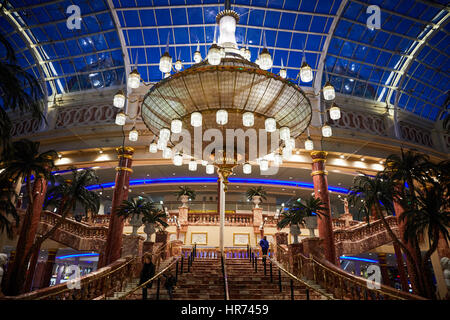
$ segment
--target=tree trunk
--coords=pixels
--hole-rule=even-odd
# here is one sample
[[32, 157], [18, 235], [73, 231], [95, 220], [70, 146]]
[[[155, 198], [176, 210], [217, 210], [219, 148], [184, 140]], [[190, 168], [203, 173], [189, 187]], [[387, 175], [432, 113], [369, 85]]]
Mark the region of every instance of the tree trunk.
[[438, 246], [439, 236], [439, 230], [435, 229], [433, 233], [433, 239], [430, 239], [429, 248], [429, 249], [425, 254], [422, 260], [422, 265], [424, 285], [427, 293], [427, 297], [431, 299], [436, 300], [436, 296], [435, 287], [432, 280], [432, 275], [428, 266], [428, 261], [433, 253], [435, 252]]

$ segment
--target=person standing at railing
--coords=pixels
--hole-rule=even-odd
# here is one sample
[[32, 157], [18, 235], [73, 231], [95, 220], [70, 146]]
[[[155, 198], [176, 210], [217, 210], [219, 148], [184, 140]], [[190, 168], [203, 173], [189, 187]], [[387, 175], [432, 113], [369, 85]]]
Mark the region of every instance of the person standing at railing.
[[[140, 274], [140, 280], [139, 285], [140, 285], [151, 279], [155, 274], [155, 266], [152, 261], [152, 255], [147, 253], [144, 257], [144, 262], [143, 267]], [[152, 281], [142, 288], [142, 296], [143, 300], [146, 300], [147, 298], [148, 293], [147, 292], [148, 288], [152, 288]]]
[[261, 246], [263, 259], [263, 263], [265, 263], [267, 254], [268, 252], [269, 247], [269, 243], [266, 236], [264, 236], [263, 239], [260, 240], [259, 245]]

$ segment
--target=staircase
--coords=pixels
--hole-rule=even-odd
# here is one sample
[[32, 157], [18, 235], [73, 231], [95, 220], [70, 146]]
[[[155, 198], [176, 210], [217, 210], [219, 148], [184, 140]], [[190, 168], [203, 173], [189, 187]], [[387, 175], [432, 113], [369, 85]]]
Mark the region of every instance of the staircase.
[[[255, 272], [253, 265], [248, 259], [228, 259], [226, 263], [227, 264], [228, 282], [229, 292], [231, 300], [291, 300], [291, 295], [290, 278], [280, 270], [281, 276], [281, 286], [282, 290], [280, 293], [279, 282], [279, 270], [276, 265], [272, 265], [272, 283], [270, 276], [270, 264], [268, 259], [266, 265], [266, 275], [264, 275], [264, 267], [262, 259], [258, 259], [257, 272]], [[307, 300], [307, 287], [294, 280], [293, 284], [294, 292], [294, 300]], [[309, 299], [316, 300], [327, 299], [316, 292], [309, 290]]]

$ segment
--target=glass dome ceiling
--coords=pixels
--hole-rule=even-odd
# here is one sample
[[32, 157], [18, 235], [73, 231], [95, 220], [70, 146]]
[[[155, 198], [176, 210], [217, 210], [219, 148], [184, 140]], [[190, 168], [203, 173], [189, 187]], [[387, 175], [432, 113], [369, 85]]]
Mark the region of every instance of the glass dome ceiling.
[[[450, 87], [449, 74], [449, 42], [450, 24], [448, 1], [400, 0], [231, 0], [231, 6], [240, 16], [236, 34], [238, 45], [248, 45], [254, 59], [263, 46], [265, 37], [268, 48], [274, 59], [273, 73], [278, 73], [282, 64], [287, 68], [288, 78], [296, 79], [304, 55], [316, 74], [323, 59], [325, 67], [322, 83], [328, 78], [339, 93], [397, 106], [421, 118], [436, 121], [446, 116], [449, 107], [445, 105]], [[37, 77], [46, 81], [48, 95], [121, 85], [125, 81], [124, 72], [136, 66], [145, 82], [156, 82], [164, 78], [158, 67], [160, 57], [169, 41], [169, 52], [175, 62], [178, 57], [187, 68], [193, 63], [193, 55], [199, 45], [203, 58], [213, 41], [216, 14], [224, 8], [223, 0], [9, 0], [8, 13], [0, 18], [0, 32], [10, 40], [16, 50], [20, 64]], [[67, 8], [75, 4], [81, 8], [81, 29], [69, 30], [66, 25]], [[381, 29], [369, 29], [366, 23], [369, 16], [365, 11], [369, 5], [378, 5], [381, 9]]]

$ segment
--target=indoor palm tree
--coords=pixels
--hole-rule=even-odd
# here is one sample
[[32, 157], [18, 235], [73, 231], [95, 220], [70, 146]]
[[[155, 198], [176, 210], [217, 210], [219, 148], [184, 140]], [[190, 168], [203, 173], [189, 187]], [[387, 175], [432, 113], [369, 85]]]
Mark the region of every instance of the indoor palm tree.
[[196, 195], [195, 191], [191, 189], [187, 186], [179, 186], [179, 190], [175, 193], [175, 196], [177, 196], [177, 200], [179, 200], [182, 196], [186, 196], [191, 199], [195, 201]]
[[132, 235], [137, 235], [137, 229], [141, 226], [143, 222], [142, 220], [146, 212], [153, 211], [155, 210], [155, 203], [148, 201], [143, 198], [138, 198], [137, 200], [133, 200], [129, 201], [125, 199], [122, 204], [117, 211], [117, 215], [126, 218], [131, 218], [130, 222], [133, 228]]
[[266, 197], [267, 193], [263, 187], [261, 186], [257, 186], [259, 187], [253, 187], [249, 188], [246, 192], [246, 196], [249, 201], [253, 201], [254, 205], [255, 203], [255, 208], [259, 208], [259, 203], [261, 202], [261, 198], [262, 199], [266, 200]]

